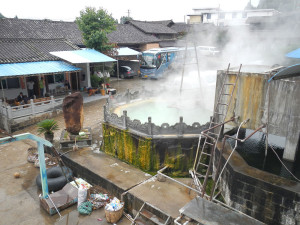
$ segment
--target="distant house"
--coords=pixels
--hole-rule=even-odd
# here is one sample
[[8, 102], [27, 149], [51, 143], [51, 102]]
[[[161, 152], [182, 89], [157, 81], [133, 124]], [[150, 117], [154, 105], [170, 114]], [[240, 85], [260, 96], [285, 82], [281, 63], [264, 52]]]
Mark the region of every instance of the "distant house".
[[159, 42], [160, 40], [156, 37], [152, 35], [146, 34], [142, 31], [138, 29], [131, 24], [118, 24], [116, 30], [112, 32], [107, 35], [110, 43], [115, 43], [120, 47], [128, 47], [138, 51], [143, 51], [151, 48], [155, 48], [159, 47]]
[[188, 15], [189, 17], [188, 23], [190, 24], [209, 23], [213, 24], [216, 26], [229, 26], [246, 25], [246, 23], [247, 19], [252, 17], [273, 16], [279, 13], [277, 10], [272, 9], [268, 9], [246, 10], [221, 10], [218, 8], [195, 8], [197, 9], [193, 9], [193, 13]]
[[[9, 131], [13, 131], [25, 126], [22, 121], [30, 121], [25, 123], [27, 126], [31, 122], [36, 123], [36, 120], [31, 118], [54, 110], [57, 105], [61, 104], [62, 99], [56, 99], [52, 97], [42, 98], [47, 95], [54, 96], [66, 93], [64, 83], [67, 79], [71, 89], [76, 91], [82, 88], [91, 86], [90, 74], [112, 64], [116, 60], [106, 56], [92, 49], [80, 49], [84, 47], [83, 42], [82, 35], [76, 23], [72, 22], [53, 21], [45, 20], [10, 19], [2, 18], [0, 21], [0, 83], [1, 87], [0, 110], [0, 127]], [[16, 99], [20, 92], [29, 97], [38, 99], [33, 99], [20, 103]]]
[[62, 39], [62, 38], [67, 40], [73, 44], [79, 47], [84, 47], [82, 34], [75, 22], [54, 21], [48, 20], [36, 20], [26, 19], [4, 18], [0, 20], [0, 38], [20, 38], [43, 39]]
[[109, 34], [108, 35], [109, 41], [117, 44], [121, 47], [129, 47], [134, 49], [138, 51], [144, 51], [152, 48], [165, 47], [171, 47], [176, 45], [177, 39], [187, 32], [187, 25], [182, 22], [179, 26], [171, 20], [159, 21], [143, 21], [131, 20], [126, 22], [126, 24], [119, 24], [116, 30]]

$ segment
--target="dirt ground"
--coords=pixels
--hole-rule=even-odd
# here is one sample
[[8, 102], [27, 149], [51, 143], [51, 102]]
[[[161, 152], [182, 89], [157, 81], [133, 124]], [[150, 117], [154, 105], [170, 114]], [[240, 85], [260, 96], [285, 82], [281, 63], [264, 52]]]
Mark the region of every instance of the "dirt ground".
[[[104, 210], [98, 210], [90, 216], [83, 216], [78, 214], [75, 206], [70, 207], [62, 212], [63, 220], [57, 214], [50, 217], [39, 205], [39, 192], [35, 183], [35, 178], [39, 173], [39, 169], [35, 168], [32, 164], [27, 162], [27, 152], [28, 148], [37, 146], [35, 142], [28, 140], [16, 142], [8, 144], [0, 145], [0, 225], [15, 224], [31, 225], [38, 224], [106, 224], [104, 214]], [[101, 140], [101, 123], [103, 119], [103, 109], [106, 99], [101, 99], [96, 101], [84, 104], [84, 127], [92, 127], [93, 140], [94, 146], [98, 147]], [[133, 91], [141, 89], [147, 82], [152, 83], [152, 81], [146, 81], [138, 78], [124, 80], [112, 81], [111, 86], [117, 89], [117, 93], [125, 92], [128, 89]], [[55, 143], [59, 140], [61, 132], [65, 127], [62, 113], [53, 118], [58, 122], [60, 130], [55, 132]], [[17, 131], [13, 135], [27, 132], [43, 137], [37, 134], [37, 126], [33, 125], [22, 130]], [[129, 221], [125, 217], [117, 224], [129, 224]], [[19, 179], [14, 178], [14, 172], [19, 172], [21, 176]], [[99, 218], [104, 220], [102, 221], [96, 220]]]

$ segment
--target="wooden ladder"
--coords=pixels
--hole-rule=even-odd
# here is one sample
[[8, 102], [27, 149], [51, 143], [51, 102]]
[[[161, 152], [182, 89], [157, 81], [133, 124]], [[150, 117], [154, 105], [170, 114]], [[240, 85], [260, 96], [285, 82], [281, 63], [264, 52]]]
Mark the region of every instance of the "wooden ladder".
[[[226, 121], [225, 120], [227, 116], [234, 92], [240, 73], [242, 65], [240, 65], [238, 73], [233, 75], [236, 76], [234, 81], [231, 83], [228, 82], [230, 64], [229, 63], [227, 70], [223, 75], [223, 79], [221, 89], [218, 96], [217, 102], [214, 109], [213, 115], [210, 120], [209, 128], [201, 132], [199, 139], [196, 155], [193, 168], [190, 172], [194, 182], [195, 187], [202, 193], [201, 197], [208, 196], [206, 193], [206, 189], [208, 178], [212, 177], [212, 165], [215, 149], [220, 137], [223, 132], [224, 124], [234, 120], [234, 117]], [[201, 148], [200, 146], [202, 141], [203, 144]], [[199, 151], [200, 148], [202, 149]]]

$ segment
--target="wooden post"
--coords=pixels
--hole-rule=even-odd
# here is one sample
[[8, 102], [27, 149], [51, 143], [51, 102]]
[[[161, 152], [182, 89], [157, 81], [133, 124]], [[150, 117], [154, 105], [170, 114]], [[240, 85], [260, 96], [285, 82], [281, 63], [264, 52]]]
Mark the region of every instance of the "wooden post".
[[107, 106], [105, 105], [103, 106], [104, 114], [104, 122], [107, 122]]
[[183, 134], [183, 118], [181, 115], [179, 125], [179, 135], [182, 136]]
[[12, 111], [11, 106], [7, 106], [7, 115], [8, 119], [12, 119]]
[[152, 125], [152, 121], [151, 117], [148, 117], [148, 134], [152, 136], [153, 134]]
[[51, 100], [51, 104], [53, 111], [55, 107], [55, 100], [53, 96], [50, 96]]
[[30, 102], [32, 111], [32, 115], [36, 114], [35, 113], [35, 111], [34, 107], [35, 107], [33, 99], [30, 99]]
[[123, 123], [124, 129], [127, 129], [127, 112], [125, 109], [123, 112]]

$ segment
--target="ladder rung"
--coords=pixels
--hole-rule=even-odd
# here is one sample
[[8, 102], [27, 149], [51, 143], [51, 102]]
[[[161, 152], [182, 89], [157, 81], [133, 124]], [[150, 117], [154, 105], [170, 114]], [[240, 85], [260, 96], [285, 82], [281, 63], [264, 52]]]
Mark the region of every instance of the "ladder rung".
[[228, 104], [226, 103], [217, 103], [217, 105], [223, 105], [228, 106]]
[[225, 95], [230, 96], [232, 94], [223, 93], [220, 95]]
[[214, 114], [223, 115], [225, 114], [218, 112], [214, 112]]
[[235, 83], [226, 83], [223, 85], [235, 85]]
[[203, 152], [200, 154], [208, 155], [206, 156], [211, 156], [211, 154]]
[[204, 144], [207, 144], [213, 146], [215, 144], [207, 142]]
[[197, 173], [195, 173], [197, 177], [201, 177], [201, 178], [206, 176], [207, 175], [202, 175], [202, 174], [195, 172]]
[[202, 165], [206, 167], [208, 167], [208, 165], [206, 164], [204, 164], [200, 162], [198, 164]]

